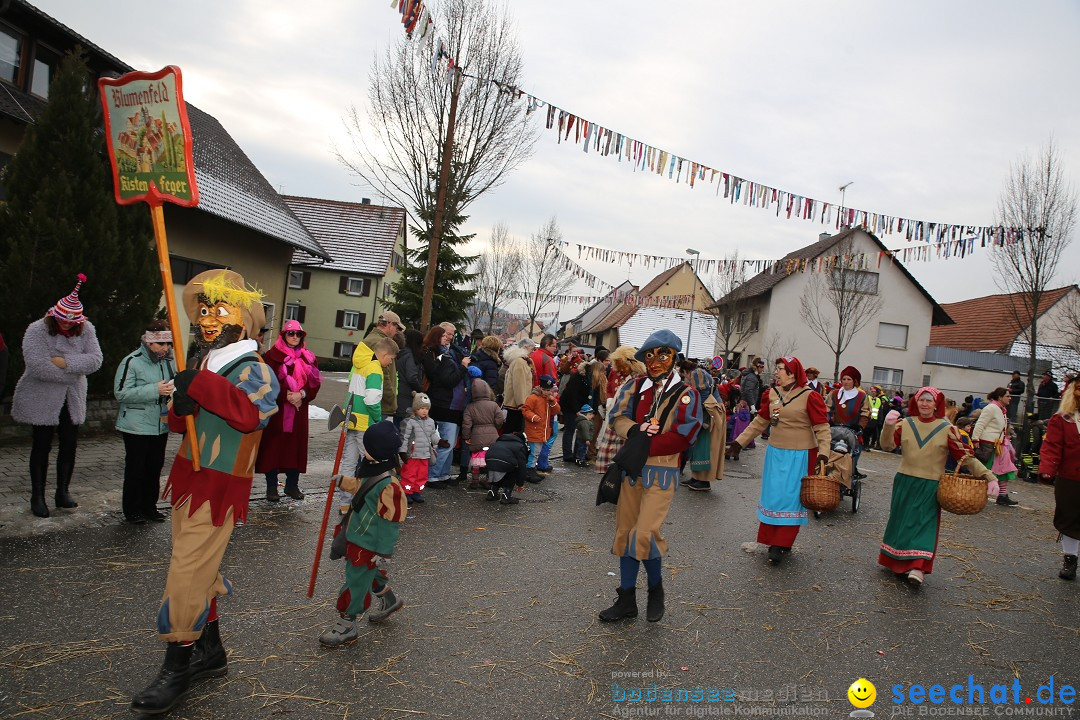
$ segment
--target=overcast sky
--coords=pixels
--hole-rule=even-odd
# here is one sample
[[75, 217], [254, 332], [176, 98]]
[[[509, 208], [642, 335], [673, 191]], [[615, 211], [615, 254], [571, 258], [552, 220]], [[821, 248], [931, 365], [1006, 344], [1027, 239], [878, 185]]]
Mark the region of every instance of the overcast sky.
[[[525, 66], [523, 89], [575, 114], [654, 146], [754, 181], [817, 199], [839, 203], [839, 186], [850, 181], [846, 202], [850, 207], [932, 222], [979, 225], [993, 223], [997, 198], [1012, 164], [1025, 153], [1036, 153], [1052, 134], [1074, 188], [1080, 184], [1080, 3], [1070, 0], [1008, 2], [999, 0], [875, 2], [865, 0], [761, 3], [691, 0], [682, 2], [522, 0], [512, 4]], [[119, 0], [37, 0], [38, 7], [137, 69], [154, 70], [173, 63], [183, 70], [186, 100], [217, 117], [273, 185], [285, 193], [351, 201], [377, 196], [337, 163], [331, 147], [349, 145], [342, 118], [350, 104], [364, 104], [372, 57], [402, 33], [399, 17], [386, 0], [320, 0], [304, 3], [269, 0], [187, 0], [160, 16]], [[515, 236], [527, 237], [555, 214], [568, 241], [671, 256], [695, 247], [706, 258], [718, 258], [737, 248], [747, 258], [777, 258], [815, 240], [824, 227], [816, 222], [777, 218], [775, 212], [729, 204], [708, 185], [691, 188], [566, 143], [556, 144], [554, 131], [542, 130], [534, 155], [501, 186], [471, 206], [466, 230], [485, 240], [495, 222], [504, 221]], [[987, 250], [977, 248], [974, 257], [907, 264], [939, 303], [998, 292]], [[1080, 274], [1080, 246], [1075, 233], [1054, 285], [1076, 282]], [[627, 268], [582, 263], [613, 285], [627, 278]], [[657, 270], [636, 267], [629, 278], [644, 284]], [[907, 245], [895, 234], [882, 237], [890, 249]], [[562, 310], [564, 321], [582, 309], [571, 304]]]

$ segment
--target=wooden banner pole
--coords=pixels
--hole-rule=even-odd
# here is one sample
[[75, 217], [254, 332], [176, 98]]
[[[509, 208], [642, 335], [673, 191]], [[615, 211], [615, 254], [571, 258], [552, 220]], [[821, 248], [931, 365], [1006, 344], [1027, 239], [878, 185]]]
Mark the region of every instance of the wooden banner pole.
[[[173, 346], [175, 363], [178, 371], [185, 370], [186, 360], [180, 340], [187, 335], [181, 333], [178, 312], [174, 295], [162, 202], [149, 202], [156, 246], [169, 324], [173, 337]], [[200, 469], [199, 452], [193, 416], [189, 415], [185, 417], [187, 430], [186, 437], [190, 449], [192, 467], [197, 473]]]

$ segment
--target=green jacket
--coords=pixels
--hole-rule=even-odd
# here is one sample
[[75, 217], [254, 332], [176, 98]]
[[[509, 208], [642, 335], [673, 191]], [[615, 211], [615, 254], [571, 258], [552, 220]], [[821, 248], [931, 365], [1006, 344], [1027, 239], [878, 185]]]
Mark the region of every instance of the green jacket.
[[122, 432], [138, 435], [159, 435], [168, 433], [167, 412], [168, 397], [159, 396], [157, 382], [172, 380], [176, 373], [171, 357], [155, 363], [144, 344], [120, 362], [115, 374], [113, 392], [120, 405], [115, 427]]

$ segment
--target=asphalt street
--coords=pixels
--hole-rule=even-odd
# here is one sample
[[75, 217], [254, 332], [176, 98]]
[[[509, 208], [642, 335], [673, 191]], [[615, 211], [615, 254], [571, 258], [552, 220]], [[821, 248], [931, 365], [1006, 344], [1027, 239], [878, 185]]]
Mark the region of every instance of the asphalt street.
[[[305, 594], [324, 499], [332, 437], [320, 430], [305, 500], [274, 505], [255, 499], [248, 523], [236, 529], [223, 566], [236, 594], [220, 602], [223, 638], [231, 656], [228, 677], [200, 682], [174, 718], [584, 718], [665, 715], [691, 717], [730, 715], [845, 717], [853, 710], [846, 689], [861, 676], [877, 685], [876, 717], [916, 713], [918, 706], [893, 704], [891, 687], [975, 682], [985, 687], [1019, 681], [1019, 712], [1033, 709], [1023, 701], [1053, 677], [1057, 687], [1077, 684], [1077, 585], [1056, 578], [1061, 559], [1052, 525], [1052, 488], [1015, 482], [1015, 509], [989, 505], [977, 516], [943, 518], [938, 560], [923, 589], [913, 590], [875, 564], [898, 457], [881, 453], [865, 454], [861, 466], [869, 475], [858, 514], [845, 507], [804, 527], [790, 559], [772, 568], [754, 542], [763, 447], [745, 453], [710, 494], [677, 491], [665, 530], [671, 550], [663, 563], [668, 612], [660, 623], [646, 623], [642, 590], [640, 618], [608, 626], [595, 616], [614, 599], [617, 565], [609, 550], [613, 534], [612, 506], [594, 506], [596, 473], [562, 463], [543, 484], [527, 487], [518, 506], [501, 506], [460, 488], [425, 492], [428, 502], [411, 510], [390, 568], [392, 584], [407, 605], [383, 625], [365, 625], [359, 642], [341, 649], [322, 649], [316, 638], [335, 619], [331, 604], [342, 579], [342, 565], [325, 559], [313, 600]], [[153, 627], [169, 555], [169, 524], [121, 525], [114, 508], [81, 507], [86, 523], [0, 539], [0, 718], [128, 718], [130, 697], [154, 676], [164, 653]], [[1067, 717], [1068, 705], [1040, 706], [1033, 707]]]

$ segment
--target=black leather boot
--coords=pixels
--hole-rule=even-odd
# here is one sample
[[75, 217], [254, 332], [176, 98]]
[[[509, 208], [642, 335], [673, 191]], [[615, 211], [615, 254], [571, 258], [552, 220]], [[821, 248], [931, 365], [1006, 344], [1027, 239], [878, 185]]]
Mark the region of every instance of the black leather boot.
[[32, 465], [30, 469], [32, 494], [31, 497], [31, 510], [35, 516], [46, 518], [50, 517], [50, 513], [45, 501], [45, 488], [47, 469], [47, 465], [36, 467]]
[[646, 617], [649, 622], [657, 622], [662, 619], [664, 612], [664, 604], [665, 592], [661, 581], [654, 586], [650, 586], [648, 589], [647, 608]]
[[156, 678], [143, 690], [134, 696], [131, 705], [131, 710], [144, 714], [160, 714], [167, 713], [181, 701], [187, 693], [190, 685], [189, 667], [194, 645], [183, 645], [179, 643], [168, 643], [166, 651], [165, 660]]
[[1078, 559], [1078, 555], [1064, 555], [1064, 562], [1059, 574], [1059, 578], [1066, 580], [1075, 580], [1077, 573]]
[[57, 478], [55, 496], [55, 507], [69, 509], [78, 507], [77, 502], [72, 498], [68, 491], [74, 468], [73, 463], [64, 462], [58, 459], [57, 464]]
[[604, 622], [612, 622], [628, 618], [635, 618], [638, 613], [636, 598], [636, 587], [633, 587], [625, 589], [620, 587], [617, 591], [618, 596], [614, 604], [609, 608], [599, 613], [599, 619]]
[[227, 654], [221, 642], [219, 630], [219, 620], [207, 623], [200, 638], [195, 642], [189, 669], [189, 679], [193, 681], [204, 678], [219, 677], [226, 675], [228, 671], [227, 662]]

